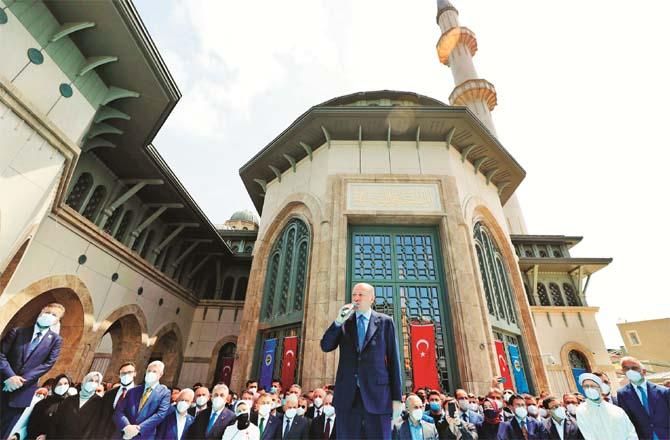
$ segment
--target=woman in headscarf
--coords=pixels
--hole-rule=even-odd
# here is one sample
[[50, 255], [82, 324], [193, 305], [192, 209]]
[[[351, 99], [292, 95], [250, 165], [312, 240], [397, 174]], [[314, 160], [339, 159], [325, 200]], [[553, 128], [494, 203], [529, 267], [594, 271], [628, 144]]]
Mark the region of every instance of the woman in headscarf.
[[28, 423], [28, 439], [33, 439], [44, 440], [44, 436], [50, 439], [54, 434], [54, 416], [59, 406], [65, 399], [68, 395], [67, 392], [71, 384], [67, 375], [61, 374], [55, 378], [51, 392], [49, 396], [36, 404], [33, 410]]
[[104, 424], [100, 423], [103, 412], [103, 399], [96, 394], [96, 389], [102, 382], [102, 374], [98, 372], [90, 372], [84, 378], [82, 382], [81, 389], [78, 395], [67, 397], [59, 406], [54, 417], [55, 421], [54, 433], [53, 437], [46, 439], [51, 440], [51, 438], [62, 439], [81, 439], [100, 438], [100, 429]]
[[497, 400], [489, 398], [486, 398], [482, 404], [484, 419], [477, 424], [478, 438], [484, 440], [496, 439], [501, 420], [501, 414], [502, 408], [500, 408]]
[[259, 440], [260, 436], [259, 428], [255, 425], [250, 423], [250, 414], [251, 406], [249, 402], [244, 400], [240, 400], [235, 405], [234, 410], [236, 417], [236, 423], [228, 426], [225, 430], [223, 434], [222, 440]]

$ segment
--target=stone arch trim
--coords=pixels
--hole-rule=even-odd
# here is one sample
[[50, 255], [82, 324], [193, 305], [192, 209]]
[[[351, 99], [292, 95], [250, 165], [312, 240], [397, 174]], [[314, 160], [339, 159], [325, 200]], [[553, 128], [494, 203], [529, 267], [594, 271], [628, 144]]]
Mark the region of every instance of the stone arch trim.
[[[165, 371], [161, 382], [170, 387], [176, 385], [179, 379], [184, 357], [184, 339], [180, 328], [174, 321], [161, 326], [156, 332], [155, 335], [149, 338], [149, 345], [146, 351], [145, 364], [147, 359], [149, 359], [156, 346], [156, 343], [164, 336], [172, 332], [173, 332], [177, 340], [176, 357], [174, 361], [165, 362]], [[141, 369], [145, 366], [142, 364]]]
[[472, 208], [470, 227], [470, 235], [473, 236], [475, 224], [479, 222], [485, 225], [490, 232], [503, 257], [503, 263], [509, 275], [511, 285], [519, 314], [519, 326], [525, 342], [525, 347], [529, 360], [530, 373], [534, 379], [537, 392], [541, 390], [549, 390], [550, 385], [542, 359], [538, 341], [535, 332], [531, 312], [520, 271], [518, 267], [518, 261], [508, 234], [488, 208], [482, 205], [477, 205]]
[[152, 337], [150, 337], [147, 344], [150, 349], [152, 349], [157, 341], [163, 336], [173, 331], [177, 338], [179, 351], [183, 354], [184, 346], [184, 339], [180, 328], [175, 322], [171, 322], [161, 326]]
[[573, 390], [577, 390], [577, 384], [571, 370], [571, 367], [569, 361], [569, 353], [574, 350], [581, 353], [587, 361], [589, 371], [594, 371], [597, 365], [592, 351], [582, 344], [575, 341], [571, 341], [564, 344], [561, 349], [560, 356], [562, 366], [566, 376]]
[[[213, 384], [218, 357], [220, 349], [227, 343], [234, 343], [237, 347], [238, 336], [230, 335], [219, 340], [212, 349], [212, 353], [210, 359], [210, 363], [208, 371], [207, 378], [208, 383]], [[235, 364], [232, 370], [235, 371]], [[237, 362], [237, 356], [236, 358], [236, 364]]]

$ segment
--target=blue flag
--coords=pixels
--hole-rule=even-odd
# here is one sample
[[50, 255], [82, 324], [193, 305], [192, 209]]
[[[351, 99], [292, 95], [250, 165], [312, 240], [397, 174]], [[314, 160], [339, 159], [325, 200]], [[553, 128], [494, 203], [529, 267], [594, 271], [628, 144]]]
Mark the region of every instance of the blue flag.
[[579, 376], [584, 373], [587, 372], [586, 369], [582, 368], [572, 368], [573, 377], [574, 377], [578, 392], [579, 391], [583, 396], [584, 392], [584, 391], [582, 387], [579, 383]]
[[516, 385], [516, 389], [517, 393], [521, 394], [525, 393], [529, 393], [529, 389], [519, 351], [517, 345], [508, 344], [508, 350], [510, 359], [511, 367]]
[[277, 343], [277, 338], [269, 339], [264, 341], [263, 352], [261, 360], [261, 369], [259, 387], [264, 388], [269, 391], [272, 381], [275, 359], [275, 354]]

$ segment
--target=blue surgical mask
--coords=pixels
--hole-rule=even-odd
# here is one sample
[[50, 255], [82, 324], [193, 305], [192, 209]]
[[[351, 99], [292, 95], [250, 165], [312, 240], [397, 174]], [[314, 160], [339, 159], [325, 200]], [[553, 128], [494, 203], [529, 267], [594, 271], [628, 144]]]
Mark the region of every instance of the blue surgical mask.
[[438, 402], [430, 402], [429, 406], [430, 406], [431, 411], [435, 411], [435, 412], [440, 410], [440, 403]]
[[38, 317], [37, 321], [37, 325], [41, 328], [46, 328], [50, 327], [56, 323], [57, 321], [57, 317], [49, 313], [43, 313]]
[[277, 388], [275, 387], [271, 387], [270, 389], [270, 393], [275, 394], [277, 393]]
[[643, 378], [641, 373], [635, 370], [627, 370], [625, 374], [628, 379], [635, 384], [639, 383], [641, 382]]

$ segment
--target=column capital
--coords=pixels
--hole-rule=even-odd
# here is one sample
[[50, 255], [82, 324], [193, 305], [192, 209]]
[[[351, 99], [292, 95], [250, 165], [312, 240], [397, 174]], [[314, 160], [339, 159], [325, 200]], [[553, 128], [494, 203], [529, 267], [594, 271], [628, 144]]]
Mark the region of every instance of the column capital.
[[491, 83], [484, 79], [472, 79], [464, 82], [455, 87], [448, 98], [451, 105], [466, 105], [471, 102], [476, 100], [481, 101], [486, 104], [490, 112], [497, 104], [497, 94], [495, 88]]

